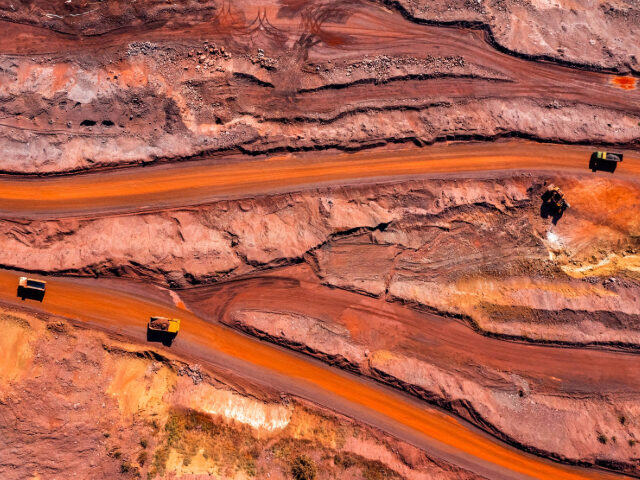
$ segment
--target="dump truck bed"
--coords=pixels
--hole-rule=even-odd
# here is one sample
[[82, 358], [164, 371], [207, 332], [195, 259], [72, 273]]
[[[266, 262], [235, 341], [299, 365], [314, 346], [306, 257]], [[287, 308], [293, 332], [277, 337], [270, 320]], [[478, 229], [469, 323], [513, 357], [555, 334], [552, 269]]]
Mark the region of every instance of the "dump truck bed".
[[622, 162], [623, 160], [623, 154], [621, 153], [598, 151], [600, 152], [596, 152], [596, 156], [597, 160], [612, 162]]
[[19, 286], [24, 288], [33, 289], [37, 290], [44, 291], [46, 287], [46, 282], [25, 277], [20, 277], [19, 282]]
[[169, 333], [178, 333], [180, 326], [180, 319], [173, 319], [162, 317], [151, 317], [149, 321], [148, 328], [154, 331]]

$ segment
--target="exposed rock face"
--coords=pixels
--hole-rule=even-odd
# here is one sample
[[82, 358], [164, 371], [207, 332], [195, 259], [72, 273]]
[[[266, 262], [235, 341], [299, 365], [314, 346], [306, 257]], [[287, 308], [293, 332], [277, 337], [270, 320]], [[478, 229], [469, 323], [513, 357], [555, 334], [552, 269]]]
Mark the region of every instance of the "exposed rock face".
[[[146, 269], [159, 279], [165, 271], [174, 276], [182, 271], [199, 282], [217, 273], [276, 265], [297, 259], [331, 241], [346, 244], [346, 239], [371, 230], [374, 236], [365, 243], [398, 245], [410, 249], [406, 255], [424, 245], [429, 248], [429, 239], [450, 228], [451, 216], [461, 217], [452, 233], [464, 228], [464, 222], [481, 215], [479, 223], [487, 226], [487, 237], [493, 236], [489, 230], [506, 218], [516, 223], [510, 228], [519, 229], [528, 218], [509, 214], [508, 210], [529, 204], [532, 195], [526, 191], [534, 184], [530, 178], [506, 180], [496, 188], [487, 181], [439, 181], [325, 191], [322, 195], [312, 192], [217, 203], [211, 206], [148, 214], [107, 217], [88, 220], [82, 219], [4, 222], [6, 242], [0, 262], [5, 265], [25, 268], [29, 270], [83, 272], [93, 268], [106, 270], [133, 269], [142, 275]], [[530, 233], [530, 238], [514, 240], [528, 242], [539, 258], [548, 257], [546, 247]], [[320, 262], [331, 257], [332, 251], [319, 253]], [[500, 232], [505, 247], [510, 239], [507, 232]], [[372, 246], [382, 252], [389, 258], [390, 249]], [[173, 262], [180, 258], [179, 266]]]
[[640, 60], [634, 51], [639, 47], [631, 32], [633, 24], [640, 20], [640, 12], [636, 3], [624, 0], [607, 2], [585, 1], [578, 4], [563, 0], [538, 0], [510, 1], [482, 0], [476, 1], [460, 0], [444, 3], [415, 0], [398, 0], [397, 4], [402, 6], [407, 15], [427, 21], [480, 23], [487, 26], [495, 42], [505, 49], [527, 56], [540, 57], [592, 67], [598, 67], [637, 72], [640, 68]]
[[[281, 312], [276, 309], [277, 302], [247, 303], [250, 295], [241, 293], [238, 301], [230, 303], [225, 321], [242, 330], [275, 343], [307, 353], [330, 363], [377, 379], [452, 411], [505, 440], [533, 452], [574, 463], [602, 464], [615, 463], [630, 472], [639, 471], [635, 455], [635, 444], [638, 433], [636, 426], [640, 411], [637, 406], [637, 386], [621, 383], [609, 373], [604, 378], [594, 371], [600, 383], [590, 383], [586, 376], [570, 378], [556, 370], [553, 382], [534, 373], [535, 367], [526, 363], [544, 362], [547, 374], [554, 370], [549, 360], [542, 360], [530, 350], [511, 344], [504, 345], [503, 351], [490, 347], [491, 340], [474, 344], [468, 333], [458, 332], [459, 347], [451, 339], [439, 338], [424, 317], [422, 329], [417, 315], [411, 320], [397, 316], [397, 310], [366, 311], [364, 304], [344, 303], [342, 316], [329, 312], [318, 318], [305, 315], [303, 303], [283, 305]], [[509, 351], [521, 350], [522, 363], [511, 356], [508, 368], [488, 358], [510, 357]], [[308, 302], [306, 309], [312, 313], [329, 292], [324, 292]], [[587, 360], [581, 351], [576, 351], [573, 358]], [[297, 295], [310, 298], [312, 294], [301, 289]], [[594, 363], [582, 365], [585, 371], [592, 371]], [[442, 324], [440, 328], [449, 330], [456, 327]], [[600, 363], [602, 370], [607, 369], [605, 360]], [[545, 354], [551, 359], [555, 354], [551, 351]], [[455, 332], [443, 336], [456, 337]], [[262, 304], [266, 310], [256, 310]], [[336, 305], [342, 301], [335, 297]]]
[[[375, 2], [282, 2], [257, 6], [245, 1], [219, 5], [212, 2], [185, 2], [169, 6], [161, 2], [79, 5], [56, 2], [3, 5], [0, 16], [7, 33], [0, 52], [0, 146], [4, 153], [1, 172], [42, 174], [191, 158], [232, 150], [250, 153], [334, 148], [355, 149], [392, 142], [428, 143], [455, 138], [490, 138], [513, 135], [565, 142], [636, 144], [640, 134], [640, 95], [631, 76], [620, 83], [610, 74], [586, 72], [518, 57], [542, 58], [622, 71], [637, 70], [637, 36], [631, 33], [638, 20], [638, 7], [625, 1], [586, 6], [578, 11], [563, 2], [457, 2], [455, 8], [447, 2], [385, 2], [390, 10]], [[383, 28], [385, 43], [369, 41], [372, 35], [378, 37]], [[495, 45], [487, 42], [480, 27], [490, 32]]]
[[[366, 375], [445, 408], [514, 445], [552, 458], [638, 473], [635, 449], [639, 416], [634, 356], [580, 348], [640, 349], [639, 287], [637, 272], [640, 191], [632, 181], [580, 175], [547, 177], [519, 174], [492, 178], [422, 180], [383, 185], [334, 188], [231, 201], [152, 213], [57, 220], [4, 220], [0, 263], [10, 267], [67, 274], [138, 277], [173, 286], [210, 285], [204, 289], [187, 288], [179, 293], [188, 307], [270, 341], [310, 354], [341, 368]], [[549, 180], [561, 186], [572, 207], [556, 220], [541, 215], [540, 195]], [[560, 343], [574, 350], [507, 343], [504, 339]], [[440, 317], [414, 311], [406, 306], [439, 313]], [[269, 422], [279, 424], [283, 417], [278, 413]], [[182, 379], [196, 385], [190, 374]]]
[[[161, 357], [139, 346], [124, 344], [54, 319], [47, 322], [18, 312], [2, 312], [0, 322], [3, 332], [0, 347], [15, 354], [0, 356], [0, 445], [0, 475], [7, 480], [79, 476], [83, 478], [204, 478], [222, 472], [228, 479], [254, 476], [265, 478], [286, 478], [297, 457], [303, 455], [319, 470], [334, 477], [356, 478], [364, 472], [375, 472], [383, 478], [438, 479], [475, 479], [480, 477], [440, 461], [435, 462], [420, 450], [367, 427], [295, 399], [285, 399], [267, 391], [255, 391], [248, 385], [237, 385], [223, 376]], [[197, 382], [180, 372], [195, 370], [201, 374]]]
[[[415, 20], [436, 23], [460, 23], [488, 27], [496, 43], [507, 50], [535, 57], [542, 57], [589, 66], [620, 69], [624, 71], [630, 68], [638, 70], [637, 43], [633, 30], [640, 16], [637, 4], [629, 0], [614, 0], [603, 3], [587, 0], [577, 5], [565, 0], [550, 1], [542, 0], [512, 1], [481, 0], [477, 1], [457, 0], [452, 2], [411, 0], [389, 1], [384, 0], [380, 2]], [[219, 20], [226, 5], [210, 1], [191, 1], [168, 5], [166, 2], [151, 0], [130, 4], [119, 2], [109, 6], [92, 6], [82, 2], [68, 3], [64, 0], [50, 1], [31, 1], [17, 0], [0, 4], [0, 19], [41, 26], [57, 31], [73, 34], [103, 35], [117, 28], [138, 27], [147, 23], [172, 21], [178, 16], [183, 23], [212, 22]], [[350, 13], [358, 3], [354, 2], [346, 6], [333, 2], [324, 2], [319, 5], [285, 1], [280, 3], [280, 15], [289, 16], [325, 9], [343, 15]], [[149, 47], [138, 50], [145, 55], [153, 53], [154, 49]]]
[[[173, 286], [209, 283], [306, 260], [323, 283], [357, 292], [420, 305], [444, 313], [464, 316], [480, 329], [507, 336], [568, 342], [638, 345], [637, 244], [638, 218], [632, 214], [640, 201], [634, 186], [626, 182], [604, 183], [597, 177], [564, 178], [563, 185], [574, 206], [554, 225], [539, 214], [543, 178], [518, 176], [499, 180], [433, 180], [373, 187], [353, 187], [223, 202], [204, 207], [143, 214], [80, 219], [2, 222], [3, 248], [0, 252], [0, 264], [14, 268], [72, 274], [146, 277]], [[605, 194], [618, 190], [620, 197]]]
[[[640, 436], [640, 390], [635, 359], [640, 347], [640, 189], [635, 181], [617, 176], [494, 174], [463, 179], [419, 180], [381, 185], [320, 189], [152, 211], [159, 204], [130, 206], [126, 215], [77, 216], [0, 219], [0, 267], [47, 274], [130, 278], [184, 290], [172, 293], [175, 304], [236, 328], [392, 386], [449, 410], [513, 445], [556, 459], [640, 474], [636, 443]], [[555, 143], [584, 143], [637, 148], [640, 137], [639, 37], [640, 9], [634, 0], [455, 0], [183, 1], [91, 2], [84, 0], [0, 0], [0, 172], [11, 176], [52, 175], [207, 158], [207, 167], [229, 152], [240, 160], [264, 153], [335, 149], [351, 151], [397, 143], [427, 144], [452, 140], [492, 140], [512, 136]], [[146, 475], [150, 478], [216, 476], [286, 478], [296, 463], [317, 466], [320, 478], [476, 479], [475, 475], [429, 458], [425, 453], [351, 421], [244, 386], [237, 389], [197, 365], [186, 365], [52, 320], [47, 325], [26, 315], [0, 317], [0, 394], [0, 477], [7, 480], [76, 474], [85, 477]], [[553, 220], [540, 207], [540, 193], [548, 180], [559, 184], [573, 207]]]

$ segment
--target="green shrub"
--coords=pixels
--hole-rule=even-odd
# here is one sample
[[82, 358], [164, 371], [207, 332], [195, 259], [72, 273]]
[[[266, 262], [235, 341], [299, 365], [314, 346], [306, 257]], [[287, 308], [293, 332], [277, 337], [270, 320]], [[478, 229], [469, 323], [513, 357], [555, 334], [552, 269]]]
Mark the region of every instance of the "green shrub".
[[607, 438], [604, 434], [600, 433], [597, 437], [598, 441], [602, 444], [606, 444], [608, 439]]
[[334, 464], [346, 470], [352, 467], [357, 463], [355, 458], [351, 455], [347, 454], [336, 454], [334, 457]]
[[168, 420], [165, 426], [165, 430], [167, 433], [167, 442], [169, 446], [173, 446], [177, 443], [180, 438], [181, 434], [181, 424], [180, 420], [177, 415], [172, 415]]
[[381, 462], [379, 461], [367, 461], [362, 471], [363, 477], [366, 480], [385, 480], [398, 479], [402, 478], [393, 470], [392, 470]]
[[154, 454], [153, 463], [153, 467], [151, 471], [159, 473], [160, 475], [164, 475], [166, 467], [166, 463], [168, 459], [169, 455], [169, 446], [164, 446], [156, 450]]
[[116, 448], [115, 447], [112, 451], [108, 452], [108, 456], [109, 456], [116, 459], [120, 459], [122, 455], [121, 451], [120, 451]]
[[125, 461], [121, 463], [120, 468], [120, 473], [127, 474], [132, 474], [136, 476], [140, 475], [138, 468], [134, 465], [130, 464], [131, 463]]
[[240, 468], [246, 472], [249, 477], [255, 477], [257, 472], [256, 469], [256, 464], [253, 458], [248, 457], [244, 458], [240, 461]]
[[292, 464], [291, 468], [291, 472], [295, 480], [314, 480], [316, 476], [316, 469], [315, 465], [312, 460], [308, 457], [303, 455], [296, 458]]

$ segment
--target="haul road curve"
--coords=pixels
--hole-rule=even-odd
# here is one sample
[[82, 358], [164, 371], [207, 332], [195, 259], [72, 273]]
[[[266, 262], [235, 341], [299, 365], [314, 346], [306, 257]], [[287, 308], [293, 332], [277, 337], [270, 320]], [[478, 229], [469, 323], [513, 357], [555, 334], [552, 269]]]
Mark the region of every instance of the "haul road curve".
[[[50, 279], [45, 302], [37, 308], [141, 341], [146, 320], [151, 314], [183, 317], [184, 332], [173, 349], [176, 354], [273, 382], [286, 391], [292, 392], [374, 424], [461, 465], [494, 478], [542, 478], [546, 479], [615, 478], [613, 474], [562, 466], [514, 450], [439, 412], [381, 387], [324, 367], [313, 361], [260, 342], [176, 308], [169, 302], [139, 287], [114, 289], [107, 283], [65, 279]], [[5, 176], [2, 180], [2, 210], [17, 216], [103, 213], [136, 210], [142, 202], [153, 208], [170, 205], [195, 204], [224, 197], [235, 197], [299, 189], [324, 183], [378, 182], [430, 174], [446, 174], [487, 170], [536, 168], [585, 170], [590, 150], [584, 147], [537, 145], [526, 142], [509, 142], [495, 146], [459, 145], [429, 149], [370, 152], [353, 155], [323, 155], [303, 169], [307, 159], [284, 157], [258, 162], [236, 162], [225, 165], [192, 164], [121, 170], [106, 173], [30, 179]], [[20, 303], [15, 297], [16, 273], [3, 270], [0, 274], [1, 299], [10, 304]], [[629, 156], [616, 174], [636, 178], [640, 170], [637, 160]], [[161, 198], [169, 196], [171, 201], [162, 203]], [[203, 175], [214, 170], [216, 175]], [[131, 198], [132, 191], [140, 195]]]
[[[180, 342], [176, 342], [174, 351], [178, 355], [248, 375], [373, 424], [426, 449], [445, 459], [493, 479], [519, 479], [534, 478], [544, 480], [610, 479], [622, 477], [612, 474], [565, 466], [540, 459], [505, 446], [445, 414], [424, 405], [420, 405], [382, 387], [365, 382], [351, 375], [333, 371], [307, 359], [242, 335], [216, 324], [210, 323], [186, 311], [178, 309], [167, 301], [161, 302], [156, 295], [145, 298], [139, 287], [123, 285], [121, 289], [114, 289], [97, 282], [50, 278], [45, 301], [34, 309], [76, 320], [112, 333], [124, 335], [138, 341], [143, 340], [147, 318], [151, 315], [180, 316], [183, 320]], [[21, 303], [14, 295], [18, 274], [0, 269], [0, 299], [11, 306]]]
[[[42, 0], [1, 7], [0, 77], [0, 150], [5, 154], [0, 177], [0, 217], [13, 225], [28, 256], [47, 250], [46, 236], [64, 238], [63, 253], [70, 250], [66, 230], [19, 229], [31, 220], [126, 215], [326, 186], [392, 182], [418, 178], [457, 176], [489, 176], [497, 170], [587, 174], [591, 148], [520, 141], [444, 145], [436, 143], [445, 138], [495, 139], [512, 135], [549, 142], [637, 146], [640, 129], [640, 89], [636, 88], [638, 71], [594, 39], [594, 47], [618, 59], [618, 66], [602, 66], [591, 53], [588, 35], [578, 44], [585, 54], [565, 57], [561, 48], [549, 45], [552, 54], [536, 48], [552, 38], [553, 22], [539, 21], [550, 32], [538, 38], [527, 28], [525, 11], [555, 10], [532, 5], [511, 12], [509, 2], [490, 2], [506, 31], [515, 26], [513, 41], [494, 33], [486, 17], [449, 17], [431, 22], [421, 20], [404, 5], [423, 2], [260, 1], [212, 2], [162, 2], [46, 2]], [[536, 478], [540, 479], [619, 478], [623, 475], [562, 465], [523, 453], [413, 398], [231, 330], [219, 323], [233, 306], [268, 304], [264, 296], [302, 310], [315, 304], [303, 299], [339, 304], [337, 295], [267, 284], [259, 278], [237, 280], [238, 296], [230, 282], [190, 291], [211, 309], [196, 313], [176, 308], [165, 291], [141, 282], [76, 279], [50, 277], [44, 303], [21, 302], [15, 297], [18, 272], [0, 269], [0, 301], [11, 306], [46, 312], [143, 343], [146, 321], [151, 314], [183, 317], [183, 332], [167, 352], [220, 369], [227, 369], [367, 422], [489, 479]], [[538, 379], [548, 377], [581, 384], [590, 396], [608, 388], [635, 393], [638, 355], [520, 345], [482, 337], [458, 324], [443, 333], [438, 331], [446, 322], [434, 318], [426, 327], [442, 344], [433, 356], [469, 358], [484, 347], [495, 355], [485, 363], [510, 371], [510, 364]], [[625, 150], [625, 159], [614, 175], [635, 182], [640, 178], [639, 153]], [[199, 54], [206, 41], [225, 47], [227, 54]], [[320, 153], [264, 157], [264, 152], [326, 150]], [[536, 365], [528, 368], [517, 358], [522, 351], [535, 352]], [[356, 150], [385, 143], [387, 148], [345, 154], [331, 148]], [[411, 142], [437, 145], [421, 149], [388, 147]], [[614, 23], [596, 23], [600, 31], [618, 34]], [[615, 49], [635, 53], [632, 37]], [[602, 14], [612, 16], [628, 13], [611, 7]], [[167, 243], [162, 234], [157, 236], [164, 256]], [[373, 312], [379, 304], [361, 299]], [[480, 0], [464, 6], [484, 9]], [[556, 18], [563, 29], [570, 16]], [[168, 162], [138, 167], [159, 158]], [[14, 267], [27, 268], [20, 257]], [[576, 30], [591, 30], [582, 22]], [[96, 248], [90, 240], [81, 247]]]

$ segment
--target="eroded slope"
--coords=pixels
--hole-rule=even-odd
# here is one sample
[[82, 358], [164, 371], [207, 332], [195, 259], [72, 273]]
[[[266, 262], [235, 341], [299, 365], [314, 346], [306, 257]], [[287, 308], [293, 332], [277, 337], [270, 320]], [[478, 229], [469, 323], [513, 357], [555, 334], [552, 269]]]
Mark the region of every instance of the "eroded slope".
[[[565, 342], [637, 345], [638, 231], [638, 191], [635, 182], [584, 176], [558, 178], [519, 175], [496, 180], [428, 180], [386, 185], [339, 188], [214, 203], [206, 206], [135, 215], [109, 216], [92, 219], [34, 220], [2, 221], [3, 249], [0, 253], [0, 264], [13, 268], [80, 275], [147, 277], [166, 285], [179, 286], [216, 282], [306, 260], [323, 283], [371, 295], [421, 305], [446, 314], [462, 315], [480, 329], [502, 335]], [[573, 207], [554, 225], [553, 218], [542, 218], [540, 194], [546, 181], [561, 183]]]
[[[1, 262], [12, 267], [63, 274], [145, 278], [166, 286], [185, 287], [207, 283], [215, 286], [177, 291], [182, 301], [214, 322], [221, 321], [257, 336], [314, 355], [334, 365], [372, 377], [455, 412], [502, 439], [533, 452], [572, 463], [596, 465], [636, 472], [636, 397], [639, 387], [635, 382], [636, 357], [596, 351], [601, 348], [636, 351], [640, 346], [638, 291], [638, 188], [634, 181], [601, 176], [573, 175], [492, 174], [492, 178], [422, 180], [381, 185], [342, 187], [219, 202], [210, 205], [152, 213], [83, 219], [5, 221], [4, 226], [5, 249]], [[559, 218], [549, 218], [541, 208], [540, 194], [550, 180], [562, 186], [572, 207]], [[531, 347], [508, 340], [560, 344], [574, 348]]]
[[[111, 7], [69, 4], [6, 7], [8, 39], [0, 47], [0, 144], [6, 153], [1, 168], [4, 172], [49, 173], [166, 160], [181, 160], [231, 150], [250, 153], [337, 148], [350, 150], [397, 142], [429, 143], [454, 138], [493, 138], [512, 135], [563, 142], [635, 144], [640, 136], [640, 99], [634, 77], [621, 77], [532, 60], [496, 48], [476, 25], [463, 23], [477, 17], [501, 26], [498, 30], [518, 44], [513, 49], [553, 58], [593, 58], [595, 63], [626, 70], [634, 55], [633, 35], [617, 41], [634, 23], [633, 6], [626, 17], [599, 9], [603, 21], [573, 40], [575, 31], [581, 29], [588, 11], [573, 15], [570, 7], [489, 2], [456, 11], [462, 23], [450, 27], [415, 22], [421, 16], [451, 19], [453, 9], [444, 11], [437, 5], [414, 4], [415, 18], [373, 2], [290, 2], [255, 5], [251, 3], [167, 5], [157, 1], [149, 5], [109, 3]], [[617, 51], [606, 61], [583, 50], [582, 36], [590, 37], [590, 30], [613, 31], [614, 38], [598, 36], [596, 50]], [[527, 35], [527, 26], [540, 25], [548, 17], [556, 19], [539, 36]], [[561, 54], [545, 41], [565, 43], [577, 42]], [[46, 15], [50, 7], [67, 13]], [[86, 16], [70, 12], [86, 9]]]
[[0, 317], [2, 351], [12, 353], [1, 356], [0, 391], [0, 444], [3, 450], [0, 469], [5, 480], [73, 476], [88, 478], [189, 478], [214, 475], [226, 478], [289, 478], [292, 470], [301, 464], [317, 472], [316, 478], [357, 478], [474, 479], [479, 477], [439, 461], [435, 462], [419, 450], [362, 425], [294, 398], [282, 397], [244, 381], [165, 357], [145, 347], [117, 342], [104, 335], [81, 329], [56, 318], [40, 318], [14, 311], [4, 311]]

